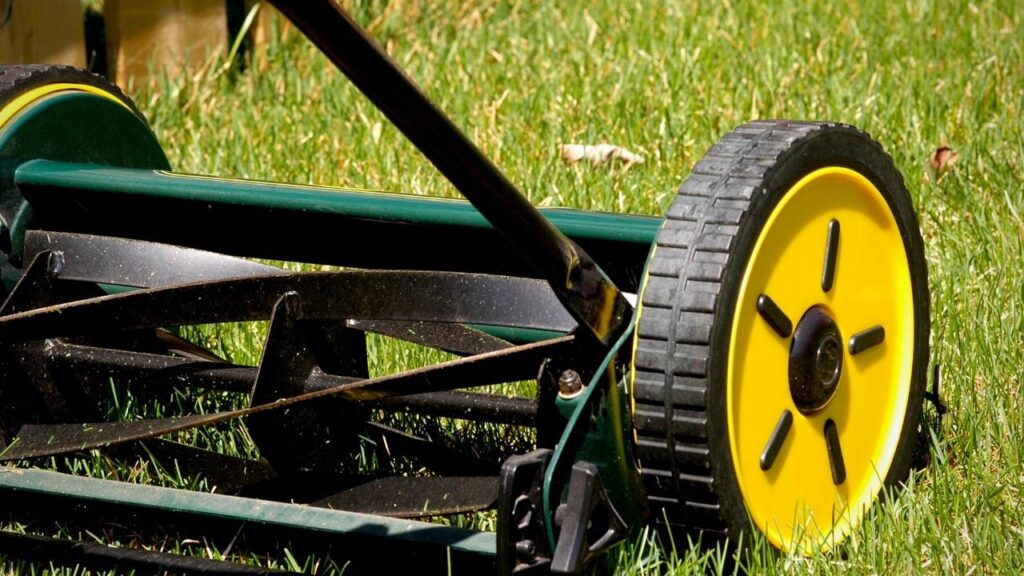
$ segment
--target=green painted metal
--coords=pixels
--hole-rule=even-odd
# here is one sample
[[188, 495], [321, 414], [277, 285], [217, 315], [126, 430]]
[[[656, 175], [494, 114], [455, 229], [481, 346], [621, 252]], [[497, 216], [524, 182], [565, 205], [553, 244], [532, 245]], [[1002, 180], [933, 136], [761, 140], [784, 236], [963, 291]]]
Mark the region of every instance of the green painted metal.
[[[567, 491], [569, 472], [576, 461], [585, 460], [598, 467], [602, 482], [613, 505], [630, 527], [634, 529], [644, 523], [648, 514], [647, 500], [640, 474], [634, 437], [630, 377], [636, 352], [633, 346], [633, 338], [639, 322], [640, 311], [636, 308], [628, 328], [606, 356], [589, 384], [579, 396], [569, 399], [558, 397], [556, 401], [557, 410], [568, 422], [553, 454], [543, 482], [544, 517], [554, 518], [554, 513]], [[653, 246], [644, 264], [642, 278], [647, 279], [654, 254]], [[547, 526], [550, 545], [554, 549], [557, 534], [550, 522]], [[645, 279], [637, 296], [638, 302], [642, 295]]]
[[537, 342], [559, 337], [565, 335], [561, 333], [544, 330], [498, 326], [476, 325], [472, 325], [472, 327], [488, 334], [505, 340], [514, 343], [522, 343]]
[[144, 122], [127, 108], [106, 98], [86, 93], [57, 93], [37, 100], [15, 116], [0, 129], [0, 154], [7, 163], [18, 164], [36, 158], [58, 161], [98, 164], [117, 167], [166, 170], [171, 167], [154, 134]]
[[144, 509], [195, 514], [243, 522], [278, 526], [284, 529], [308, 529], [343, 535], [360, 535], [391, 538], [397, 542], [401, 541], [449, 546], [454, 551], [493, 556], [496, 552], [495, 534], [416, 521], [232, 496], [82, 477], [39, 469], [0, 468], [0, 490], [64, 497], [104, 504], [128, 505]]
[[[42, 160], [36, 160], [19, 166], [16, 171], [17, 184], [79, 189], [183, 200], [317, 212], [384, 221], [490, 229], [488, 221], [467, 201], [339, 188], [332, 188], [177, 174], [159, 170], [134, 170]], [[604, 240], [649, 245], [653, 244], [662, 219], [654, 217], [595, 212], [558, 208], [547, 208], [540, 211], [571, 238]]]
[[[127, 108], [106, 98], [86, 93], [57, 93], [36, 100], [0, 128], [0, 157], [10, 167], [38, 158], [79, 163], [91, 163], [138, 169], [169, 169], [169, 163], [158, 141], [145, 123]], [[20, 254], [23, 232], [33, 213], [15, 186], [13, 170], [0, 170], [0, 221], [10, 240], [10, 245], [0, 257], [0, 268], [5, 285], [9, 288], [18, 275], [7, 262], [9, 256]]]
[[[634, 451], [635, 447], [632, 435], [632, 419], [629, 409], [629, 394], [621, 356], [626, 352], [632, 354], [632, 341], [637, 319], [635, 313], [625, 333], [621, 336], [607, 355], [582, 393], [573, 399], [556, 399], [559, 413], [571, 414], [546, 471], [543, 484], [544, 518], [554, 519], [556, 509], [566, 496], [571, 468], [578, 461], [586, 461], [598, 467], [602, 483], [612, 504], [628, 526], [635, 529], [643, 524], [647, 514], [646, 499]], [[549, 542], [553, 551], [556, 541], [555, 528], [550, 521], [547, 525]]]

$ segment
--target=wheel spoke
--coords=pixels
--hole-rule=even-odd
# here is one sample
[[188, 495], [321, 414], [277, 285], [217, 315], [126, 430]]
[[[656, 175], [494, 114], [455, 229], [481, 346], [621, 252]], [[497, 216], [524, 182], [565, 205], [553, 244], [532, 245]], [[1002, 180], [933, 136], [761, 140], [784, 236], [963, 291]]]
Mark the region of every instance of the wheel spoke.
[[881, 325], [877, 325], [857, 333], [850, 337], [848, 344], [849, 351], [851, 355], [856, 355], [880, 344], [885, 340], [885, 330]]
[[779, 419], [760, 457], [760, 466], [762, 470], [767, 471], [771, 469], [785, 441], [792, 426], [793, 420], [792, 413], [788, 410], [784, 410]]
[[838, 486], [844, 483], [846, 479], [846, 469], [838, 434], [837, 427], [834, 421], [830, 419], [826, 421], [824, 429], [826, 443], [832, 476], [834, 484]]
[[772, 299], [767, 294], [760, 294], [756, 304], [757, 310], [760, 315], [779, 336], [783, 338], [788, 338], [792, 332], [792, 322]]
[[825, 259], [821, 283], [822, 291], [826, 293], [832, 289], [834, 283], [840, 235], [840, 224], [838, 220], [833, 219], [829, 222], [826, 242]]

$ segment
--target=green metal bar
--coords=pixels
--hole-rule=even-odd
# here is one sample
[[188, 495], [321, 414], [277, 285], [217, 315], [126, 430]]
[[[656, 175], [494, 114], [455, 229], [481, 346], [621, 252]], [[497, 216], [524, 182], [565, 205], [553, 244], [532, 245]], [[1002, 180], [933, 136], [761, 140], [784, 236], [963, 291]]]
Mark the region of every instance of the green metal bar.
[[[348, 189], [298, 185], [179, 174], [164, 171], [117, 168], [34, 159], [18, 167], [15, 176], [16, 185], [75, 189], [169, 199], [316, 212], [381, 221], [491, 229], [490, 223], [467, 201]], [[648, 246], [653, 244], [662, 220], [656, 217], [595, 212], [561, 208], [542, 208], [541, 212], [563, 233], [571, 238], [614, 241]]]
[[38, 469], [1, 468], [0, 473], [0, 490], [76, 499], [103, 504], [110, 504], [170, 512], [181, 512], [244, 522], [271, 525], [285, 529], [305, 529], [330, 533], [390, 538], [397, 541], [448, 546], [454, 551], [493, 556], [496, 552], [495, 534], [415, 521], [246, 498], [82, 477]]

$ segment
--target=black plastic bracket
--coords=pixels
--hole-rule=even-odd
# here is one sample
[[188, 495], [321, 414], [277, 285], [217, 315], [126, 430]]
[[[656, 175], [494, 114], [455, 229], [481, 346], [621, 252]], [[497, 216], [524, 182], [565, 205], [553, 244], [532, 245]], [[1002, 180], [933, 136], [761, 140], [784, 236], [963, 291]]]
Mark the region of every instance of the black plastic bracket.
[[542, 496], [544, 474], [553, 451], [548, 449], [538, 449], [526, 454], [512, 456], [505, 461], [501, 470], [497, 530], [497, 554], [499, 574], [503, 576], [529, 574], [546, 574], [552, 558], [547, 539]]
[[611, 503], [601, 481], [597, 467], [589, 462], [579, 461], [572, 468], [567, 501], [557, 509], [555, 521], [560, 527], [557, 545], [551, 564], [551, 572], [558, 574], [575, 574], [597, 555], [626, 538], [628, 530], [626, 525]]

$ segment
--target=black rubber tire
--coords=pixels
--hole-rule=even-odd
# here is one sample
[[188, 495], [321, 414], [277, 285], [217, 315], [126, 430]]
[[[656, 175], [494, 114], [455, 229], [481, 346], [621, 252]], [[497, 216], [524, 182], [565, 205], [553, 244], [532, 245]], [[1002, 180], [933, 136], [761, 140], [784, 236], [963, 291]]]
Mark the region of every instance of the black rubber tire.
[[133, 111], [144, 123], [148, 124], [136, 105], [120, 88], [103, 77], [75, 67], [60, 65], [22, 64], [24, 65], [0, 65], [0, 109], [18, 96], [28, 91], [41, 86], [59, 83], [70, 83], [87, 85], [102, 89], [119, 99]]
[[685, 536], [701, 535], [706, 545], [729, 539], [733, 544], [752, 524], [736, 477], [727, 429], [726, 374], [731, 327], [739, 284], [755, 242], [779, 199], [802, 177], [824, 166], [844, 166], [865, 175], [881, 191], [898, 223], [911, 270], [915, 336], [911, 394], [897, 450], [884, 485], [896, 485], [908, 475], [922, 411], [928, 355], [929, 299], [923, 245], [915, 213], [900, 174], [880, 145], [857, 128], [842, 124], [759, 120], [739, 127], [711, 148], [682, 185], [664, 220], [643, 294], [636, 359], [635, 418], [639, 457], [654, 523], [671, 529], [675, 542], [685, 542]]

